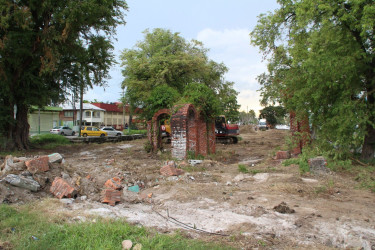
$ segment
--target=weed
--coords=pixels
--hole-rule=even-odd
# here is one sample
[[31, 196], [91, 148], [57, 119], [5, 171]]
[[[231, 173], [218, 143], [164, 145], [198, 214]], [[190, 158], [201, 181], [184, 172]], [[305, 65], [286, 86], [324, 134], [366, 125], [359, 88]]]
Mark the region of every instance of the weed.
[[247, 165], [241, 164], [239, 164], [238, 167], [239, 172], [244, 173], [248, 173], [249, 172], [246, 166]]
[[146, 141], [144, 145], [144, 150], [148, 153], [150, 153], [151, 152], [153, 148], [150, 142], [148, 141]]
[[128, 135], [141, 134], [145, 135], [147, 134], [147, 130], [135, 130], [131, 129], [131, 130], [126, 129], [124, 130], [123, 131], [124, 135]]
[[261, 170], [253, 169], [249, 171], [251, 172], [250, 173], [253, 175], [263, 172]]
[[222, 247], [212, 244], [188, 239], [180, 233], [169, 235], [165, 235], [149, 231], [143, 227], [133, 226], [129, 224], [124, 220], [119, 219], [115, 220], [98, 218], [95, 223], [89, 222], [76, 223], [67, 221], [54, 221], [37, 210], [29, 210], [29, 207], [23, 207], [15, 209], [8, 205], [0, 205], [0, 242], [8, 242], [13, 249], [118, 249], [124, 239], [128, 239], [136, 243], [141, 243], [144, 249], [228, 249], [224, 246]]

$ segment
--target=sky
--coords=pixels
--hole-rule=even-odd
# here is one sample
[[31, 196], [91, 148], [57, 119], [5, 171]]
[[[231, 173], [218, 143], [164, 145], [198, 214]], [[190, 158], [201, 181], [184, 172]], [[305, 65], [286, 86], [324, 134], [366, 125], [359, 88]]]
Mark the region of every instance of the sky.
[[[266, 62], [262, 60], [259, 49], [250, 45], [250, 38], [249, 34], [256, 25], [258, 15], [272, 11], [279, 7], [275, 0], [192, 0], [188, 1], [166, 0], [127, 0], [128, 8], [125, 19], [127, 23], [117, 29], [117, 39], [114, 44], [116, 60], [120, 63], [119, 56], [124, 49], [133, 49], [137, 42], [144, 39], [143, 31], [147, 29], [151, 31], [155, 28], [164, 28], [178, 33], [187, 40], [195, 39], [203, 42], [205, 48], [209, 49], [208, 57], [218, 63], [223, 63], [230, 69], [225, 76], [225, 80], [235, 82], [234, 89], [239, 92], [238, 102], [241, 106], [240, 111], [256, 110], [262, 109], [259, 102], [259, 92], [260, 86], [255, 78], [266, 70]], [[84, 95], [84, 100], [106, 102], [117, 102], [122, 94], [121, 83], [123, 79], [121, 65], [117, 64], [110, 69], [111, 78], [107, 83], [107, 87], [95, 87]]]

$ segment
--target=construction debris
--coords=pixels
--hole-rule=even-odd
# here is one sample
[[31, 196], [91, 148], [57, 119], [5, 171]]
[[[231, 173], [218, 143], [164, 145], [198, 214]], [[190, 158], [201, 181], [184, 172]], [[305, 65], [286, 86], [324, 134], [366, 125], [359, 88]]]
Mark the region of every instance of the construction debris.
[[55, 196], [60, 199], [65, 198], [75, 198], [77, 194], [77, 190], [73, 187], [66, 181], [63, 179], [59, 177], [56, 177], [51, 186], [50, 191]]
[[31, 176], [24, 177], [19, 175], [9, 174], [4, 179], [7, 183], [11, 184], [11, 185], [23, 188], [36, 192], [40, 189], [40, 186], [38, 182], [34, 180]]
[[43, 156], [41, 157], [26, 161], [25, 164], [28, 170], [28, 171], [32, 173], [45, 172], [49, 170], [49, 157], [47, 156]]
[[106, 189], [102, 191], [102, 203], [107, 203], [112, 206], [115, 206], [116, 202], [120, 202], [121, 200], [121, 191], [117, 190], [110, 189]]
[[121, 179], [117, 177], [114, 177], [106, 181], [104, 185], [109, 188], [116, 190], [120, 190], [122, 189], [121, 180]]
[[52, 163], [62, 163], [63, 161], [63, 156], [62, 158], [61, 154], [57, 153], [53, 153], [53, 154], [48, 155], [49, 159], [49, 162]]

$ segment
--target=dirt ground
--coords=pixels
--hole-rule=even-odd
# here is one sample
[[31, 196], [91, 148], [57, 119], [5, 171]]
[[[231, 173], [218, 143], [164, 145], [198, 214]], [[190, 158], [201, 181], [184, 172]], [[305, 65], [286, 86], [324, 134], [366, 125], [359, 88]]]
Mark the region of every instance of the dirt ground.
[[[165, 152], [157, 154], [148, 154], [143, 149], [146, 139], [117, 143], [74, 145], [50, 151], [42, 151], [34, 150], [25, 156], [30, 157], [58, 152], [63, 155], [65, 162], [53, 164], [51, 170], [34, 178], [43, 181], [43, 189], [38, 192], [31, 192], [0, 181], [0, 202], [19, 205], [35, 201], [48, 204], [55, 214], [62, 213], [71, 221], [87, 221], [99, 216], [118, 218], [126, 217], [129, 222], [152, 228], [164, 233], [181, 230], [186, 236], [214, 242], [220, 242], [243, 249], [262, 248], [291, 249], [289, 248], [310, 249], [350, 248], [361, 249], [375, 249], [375, 194], [366, 190], [356, 189], [357, 184], [351, 176], [334, 173], [318, 176], [309, 174], [301, 175], [297, 165], [283, 166], [280, 160], [273, 160], [274, 153], [283, 146], [290, 131], [280, 130], [256, 131], [244, 127], [241, 131], [242, 140], [236, 145], [227, 145], [217, 144], [217, 153], [208, 157], [200, 164], [192, 166], [186, 161], [176, 162], [178, 167], [184, 170], [185, 174], [178, 177], [163, 177], [158, 170], [171, 158], [167, 146]], [[124, 189], [120, 203], [115, 206], [110, 206], [100, 202], [100, 194], [106, 181], [115, 176], [122, 178]], [[48, 191], [55, 176], [63, 177], [73, 183], [79, 191], [79, 195], [74, 201], [65, 199], [61, 202]], [[127, 186], [140, 185], [141, 190], [139, 194], [127, 191]], [[240, 173], [239, 164], [246, 166], [248, 173]]]

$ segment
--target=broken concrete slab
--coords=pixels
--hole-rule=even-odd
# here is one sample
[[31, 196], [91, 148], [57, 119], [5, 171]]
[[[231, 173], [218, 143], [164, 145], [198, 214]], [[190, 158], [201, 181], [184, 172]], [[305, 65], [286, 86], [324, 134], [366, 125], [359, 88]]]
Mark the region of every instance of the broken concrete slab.
[[17, 175], [12, 174], [8, 174], [4, 179], [7, 183], [11, 184], [11, 185], [23, 188], [36, 192], [40, 189], [40, 186], [38, 182], [36, 181], [31, 177], [25, 177]]
[[50, 191], [56, 197], [60, 199], [64, 198], [74, 198], [77, 194], [77, 190], [73, 187], [66, 181], [63, 179], [59, 177], [56, 177], [51, 186]]
[[49, 162], [52, 163], [61, 163], [63, 162], [63, 158], [61, 154], [57, 153], [53, 153], [53, 154], [48, 155], [49, 159]]
[[141, 199], [137, 193], [124, 189], [123, 192], [123, 198], [125, 202], [132, 203], [141, 203]]
[[117, 190], [110, 189], [106, 189], [102, 191], [102, 203], [107, 203], [112, 206], [115, 206], [116, 202], [120, 202], [121, 200], [121, 192]]
[[25, 164], [28, 170], [29, 171], [34, 174], [38, 172], [45, 172], [49, 170], [49, 157], [47, 156], [44, 156], [40, 157], [26, 161]]

